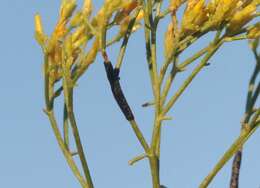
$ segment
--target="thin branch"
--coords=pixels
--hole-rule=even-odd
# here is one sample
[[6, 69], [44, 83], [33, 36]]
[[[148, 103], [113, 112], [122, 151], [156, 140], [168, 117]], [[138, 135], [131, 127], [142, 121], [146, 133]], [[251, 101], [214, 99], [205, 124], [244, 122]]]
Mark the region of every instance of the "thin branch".
[[66, 104], [64, 104], [63, 117], [63, 133], [64, 143], [68, 151], [70, 151], [69, 144], [69, 128], [68, 115], [67, 111]]
[[147, 154], [142, 154], [138, 156], [130, 160], [129, 160], [128, 164], [131, 165], [133, 165], [137, 162], [146, 158], [147, 156]]
[[248, 125], [247, 128], [242, 130], [239, 137], [238, 137], [230, 147], [221, 158], [218, 163], [217, 163], [213, 169], [208, 175], [202, 182], [199, 187], [200, 188], [207, 188], [210, 183], [216, 175], [222, 168], [230, 159], [244, 144], [254, 132], [255, 132], [259, 125], [257, 121], [256, 121], [259, 117], [260, 113], [260, 109], [258, 109], [254, 116], [252, 120]]
[[164, 87], [162, 91], [161, 98], [161, 103], [162, 107], [164, 105], [168, 94], [171, 87], [173, 81], [177, 74], [180, 70], [176, 65], [177, 63], [177, 59], [176, 59], [172, 66], [172, 69], [167, 79]]
[[176, 67], [178, 67], [178, 69], [182, 70], [184, 69], [193, 62], [199, 58], [203, 55], [209, 50], [210, 46], [210, 45], [202, 49], [195, 54], [191, 57], [187, 59]]
[[[246, 128], [245, 125], [250, 121], [251, 117], [253, 114], [255, 103], [259, 95], [260, 89], [260, 83], [258, 83], [256, 89], [255, 88], [255, 82], [260, 70], [259, 64], [256, 62], [255, 68], [250, 79], [249, 83], [247, 96], [245, 109], [245, 113], [242, 124], [242, 129], [241, 131]], [[230, 188], [238, 188], [239, 184], [239, 177], [242, 159], [243, 148], [241, 148], [236, 154], [233, 160], [231, 176], [230, 184]], [[256, 51], [256, 50], [253, 49], [254, 55], [255, 55], [256, 61], [258, 61], [258, 55]]]
[[150, 152], [150, 148], [145, 139], [135, 120], [131, 120], [130, 123], [132, 127], [133, 131], [134, 129], [135, 134], [137, 137], [139, 141], [147, 154], [148, 153]]
[[119, 56], [118, 54], [117, 62], [115, 66], [115, 68], [120, 69], [121, 65], [122, 64], [126, 49], [129, 38], [131, 34], [133, 28], [135, 24], [136, 19], [140, 11], [140, 7], [139, 10], [138, 8], [130, 21], [126, 32], [121, 46], [120, 49]]
[[184, 82], [183, 84], [176, 93], [170, 100], [166, 106], [164, 108], [162, 112], [163, 115], [165, 115], [171, 108], [174, 105], [177, 100], [189, 85], [195, 77], [202, 69], [206, 65], [208, 61], [215, 53], [219, 47], [223, 44], [224, 40], [220, 40], [217, 44], [213, 45], [210, 47], [208, 52], [202, 60], [200, 64], [196, 67], [190, 75]]
[[63, 141], [61, 134], [58, 128], [57, 122], [53, 111], [53, 102], [50, 96], [52, 96], [53, 92], [53, 88], [50, 85], [50, 77], [48, 67], [49, 69], [49, 64], [50, 62], [48, 60], [47, 55], [45, 55], [45, 65], [44, 63], [45, 71], [44, 69], [45, 75], [45, 84], [44, 82], [45, 88], [45, 96], [46, 108], [45, 112], [47, 115], [51, 124], [53, 131], [59, 146], [67, 162], [73, 173], [83, 188], [90, 188], [85, 180], [82, 176], [69, 151], [68, 149], [67, 151], [67, 147]]
[[67, 150], [66, 146], [63, 142], [63, 140], [59, 130], [58, 127], [53, 111], [47, 111], [47, 110], [45, 111], [49, 119], [55, 136], [59, 146], [67, 162], [73, 173], [78, 180], [82, 187], [85, 188], [92, 188], [90, 187], [89, 187], [86, 181], [82, 176], [72, 157], [72, 156], [68, 150]]
[[[71, 78], [70, 67], [68, 66], [70, 63], [69, 61], [72, 59], [67, 59], [64, 57], [62, 57], [62, 61], [63, 79], [64, 97], [67, 111], [68, 119], [69, 119], [73, 134], [77, 150], [85, 177], [89, 188], [94, 188], [93, 184], [89, 169], [84, 152], [79, 133], [74, 113], [73, 106], [73, 81]], [[66, 53], [65, 49], [63, 53]]]

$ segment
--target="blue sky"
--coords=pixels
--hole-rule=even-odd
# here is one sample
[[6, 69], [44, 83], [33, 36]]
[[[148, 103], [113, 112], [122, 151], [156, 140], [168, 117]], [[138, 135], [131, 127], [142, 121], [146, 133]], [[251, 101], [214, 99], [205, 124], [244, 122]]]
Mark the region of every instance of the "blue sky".
[[[42, 64], [42, 53], [33, 36], [33, 16], [38, 11], [42, 16], [45, 29], [49, 34], [55, 24], [59, 7], [59, 1], [47, 0], [43, 1], [23, 0], [14, 0], [10, 1], [1, 1], [1, 9], [0, 14], [2, 27], [0, 31], [1, 71], [0, 144], [1, 151], [0, 160], [0, 187], [11, 188], [19, 187], [24, 188], [55, 188], [59, 187], [68, 188], [75, 188], [80, 187], [67, 165], [59, 149], [48, 121], [42, 110], [44, 106]], [[248, 80], [253, 69], [254, 60], [246, 41], [226, 44], [211, 60], [211, 65], [201, 72], [177, 103], [170, 113], [174, 118], [163, 127], [161, 178], [162, 183], [170, 188], [176, 187], [183, 188], [196, 188], [224, 152], [238, 135], [240, 128], [240, 122], [244, 109]], [[100, 56], [84, 76], [80, 80], [75, 92], [76, 114], [82, 139], [93, 178], [96, 188], [110, 187], [115, 188], [147, 188], [151, 187], [149, 167], [146, 160], [140, 162], [133, 166], [128, 166], [128, 160], [143, 152], [128, 123], [121, 114], [112, 97], [106, 78]], [[149, 141], [151, 134], [151, 125], [153, 118], [153, 111], [149, 109], [143, 109], [140, 105], [152, 98], [151, 89], [144, 54], [143, 31], [138, 31], [129, 42], [129, 46], [121, 74], [121, 83], [138, 122], [146, 137]], [[260, 137], [259, 129], [246, 144], [241, 175], [241, 188], [260, 188], [260, 153], [259, 149]], [[231, 163], [229, 162], [214, 180], [208, 188], [228, 187]], [[208, 36], [188, 51], [187, 55], [202, 47], [209, 40]], [[109, 51], [111, 59], [115, 59], [118, 51], [117, 46]], [[161, 23], [160, 28], [160, 34], [165, 31], [166, 23]], [[177, 86], [184, 77], [180, 76], [177, 81]], [[103, 1], [96, 1], [98, 7]], [[158, 49], [162, 49], [160, 40]], [[58, 104], [57, 109], [63, 109]]]

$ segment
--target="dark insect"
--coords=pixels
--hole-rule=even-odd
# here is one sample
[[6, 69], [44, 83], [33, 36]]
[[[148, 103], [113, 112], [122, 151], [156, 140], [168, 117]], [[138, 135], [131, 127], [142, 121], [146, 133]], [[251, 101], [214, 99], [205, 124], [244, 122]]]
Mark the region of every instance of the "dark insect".
[[113, 95], [125, 117], [128, 121], [134, 120], [134, 116], [128, 103], [121, 88], [121, 86], [119, 80], [120, 80], [119, 75], [119, 69], [114, 69], [110, 61], [106, 62], [104, 62], [104, 64], [108, 80], [110, 84]]

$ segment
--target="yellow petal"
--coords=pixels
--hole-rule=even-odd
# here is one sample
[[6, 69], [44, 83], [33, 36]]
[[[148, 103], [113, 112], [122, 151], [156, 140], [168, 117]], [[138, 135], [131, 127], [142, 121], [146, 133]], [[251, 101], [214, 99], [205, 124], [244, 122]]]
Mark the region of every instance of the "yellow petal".
[[233, 32], [238, 30], [246, 24], [251, 20], [252, 20], [256, 11], [256, 6], [252, 4], [250, 4], [241, 10], [235, 13], [233, 17], [231, 19], [229, 23], [228, 29], [227, 27], [228, 32]]
[[41, 18], [39, 14], [36, 14], [35, 17], [35, 38], [37, 41], [41, 46], [44, 45], [45, 39], [45, 35], [43, 29]]
[[65, 20], [66, 20], [71, 17], [76, 7], [76, 1], [74, 0], [70, 0], [72, 1], [67, 1], [62, 5], [60, 15], [60, 19]]
[[84, 0], [84, 2], [83, 6], [82, 11], [85, 17], [86, 16], [88, 19], [88, 16], [89, 18], [93, 10], [93, 5], [92, 0]]

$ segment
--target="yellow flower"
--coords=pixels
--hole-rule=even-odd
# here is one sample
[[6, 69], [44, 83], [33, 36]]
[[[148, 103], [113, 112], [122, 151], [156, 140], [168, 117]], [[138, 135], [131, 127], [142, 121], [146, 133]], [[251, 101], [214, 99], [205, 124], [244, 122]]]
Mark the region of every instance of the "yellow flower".
[[77, 28], [73, 34], [72, 35], [72, 41], [73, 43], [80, 39], [82, 36], [86, 35], [86, 29], [85, 25], [82, 25], [78, 27]]
[[45, 42], [45, 36], [42, 24], [41, 18], [39, 14], [36, 14], [35, 17], [35, 38], [39, 44], [39, 45], [43, 46]]
[[238, 5], [239, 5], [241, 4], [241, 0], [212, 0], [208, 5], [207, 7], [209, 19], [209, 23], [208, 23], [210, 28], [215, 29], [219, 28], [222, 24], [223, 23], [229, 20], [231, 20], [230, 19], [237, 9]]
[[193, 33], [194, 32], [198, 31], [203, 24], [208, 20], [207, 11], [205, 5], [205, 1], [203, 0], [189, 0], [187, 4], [187, 6], [183, 16], [182, 23], [182, 31], [184, 35]]
[[92, 0], [84, 0], [83, 8], [82, 9], [82, 13], [83, 13], [85, 17], [89, 18], [93, 10], [93, 5]]
[[67, 30], [66, 25], [69, 20], [69, 19], [72, 15], [76, 7], [76, 3], [75, 0], [66, 0], [68, 1], [64, 1], [61, 7], [60, 16], [58, 22], [56, 26], [53, 34], [53, 38], [56, 38], [57, 40], [63, 37], [67, 32]]
[[231, 18], [229, 22], [229, 26], [227, 27], [227, 31], [232, 33], [233, 32], [238, 30], [254, 18], [254, 14], [256, 13], [256, 6], [253, 4], [249, 4], [249, 5], [242, 9], [236, 12], [232, 18]]
[[219, 0], [211, 0], [207, 6], [207, 8], [209, 15], [213, 15], [215, 13]]
[[91, 48], [85, 57], [84, 62], [83, 61], [84, 66], [87, 66], [93, 63], [97, 55], [98, 51], [100, 47], [100, 41], [99, 43], [100, 39], [98, 38], [97, 37], [93, 44]]
[[39, 14], [36, 14], [35, 17], [35, 32], [40, 33], [38, 34], [43, 35], [44, 33], [42, 23], [41, 18]]
[[76, 13], [73, 17], [70, 22], [70, 27], [74, 28], [75, 27], [76, 27], [82, 23], [83, 21], [83, 15], [81, 11], [80, 11]]
[[68, 0], [64, 2], [61, 7], [60, 16], [60, 20], [68, 20], [72, 15], [76, 7], [76, 2], [77, 1], [73, 0], [68, 1]]
[[94, 28], [102, 35], [102, 33], [107, 25], [109, 20], [113, 15], [116, 11], [118, 11], [124, 6], [126, 2], [122, 0], [105, 0], [104, 4], [98, 12], [96, 16], [92, 19], [91, 23]]
[[63, 22], [59, 22], [56, 26], [53, 34], [53, 38], [54, 36], [57, 40], [61, 38], [67, 33], [66, 23], [65, 21], [61, 21]]

